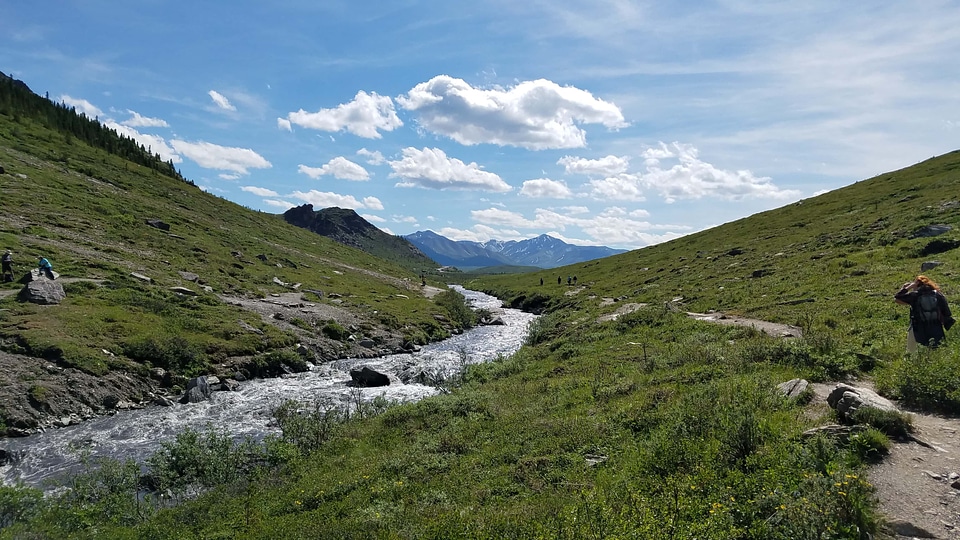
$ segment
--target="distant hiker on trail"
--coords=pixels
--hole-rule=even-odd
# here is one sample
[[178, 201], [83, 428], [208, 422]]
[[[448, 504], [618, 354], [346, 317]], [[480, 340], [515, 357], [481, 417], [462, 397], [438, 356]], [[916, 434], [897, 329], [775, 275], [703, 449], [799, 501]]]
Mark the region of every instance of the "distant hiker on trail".
[[573, 284], [576, 285], [577, 283], [577, 276], [573, 276]]
[[7, 249], [2, 257], [2, 282], [13, 282], [13, 270], [12, 266], [13, 264], [12, 254], [11, 250]]
[[944, 331], [949, 329], [955, 322], [945, 297], [937, 284], [924, 275], [920, 275], [914, 280], [904, 284], [894, 297], [896, 303], [910, 306], [910, 327], [908, 331], [907, 348], [908, 352], [915, 352], [917, 343], [933, 348], [937, 348], [945, 337]]
[[557, 281], [558, 285], [561, 285], [562, 284], [561, 277], [562, 276], [558, 276]]
[[540, 285], [542, 286], [544, 282], [543, 278], [541, 276], [540, 281]]
[[568, 276], [567, 281], [568, 286], [571, 285], [572, 279], [570, 276]]
[[51, 280], [55, 279], [52, 266], [50, 262], [43, 256], [38, 256], [38, 267], [43, 274]]
[[425, 287], [426, 286], [426, 282], [425, 277], [423, 273], [421, 273], [420, 276], [421, 281], [421, 285]]

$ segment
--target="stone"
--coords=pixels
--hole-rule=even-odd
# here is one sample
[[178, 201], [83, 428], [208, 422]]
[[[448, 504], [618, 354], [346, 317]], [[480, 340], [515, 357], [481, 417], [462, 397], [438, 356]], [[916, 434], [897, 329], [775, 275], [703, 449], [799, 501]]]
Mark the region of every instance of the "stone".
[[797, 399], [808, 387], [809, 383], [805, 379], [796, 378], [777, 385], [777, 390], [788, 399]]
[[259, 254], [255, 257], [258, 259], [263, 262], [265, 262], [269, 259], [268, 258], [265, 254]]
[[363, 387], [376, 387], [387, 386], [390, 384], [389, 377], [366, 366], [358, 370], [350, 370], [352, 382], [352, 386]]
[[152, 401], [155, 405], [167, 407], [174, 405], [174, 402], [168, 398], [164, 396], [158, 396]]
[[26, 284], [21, 290], [18, 295], [19, 300], [36, 304], [47, 305], [53, 305], [58, 304], [66, 298], [66, 294], [60, 282], [42, 277]]
[[900, 536], [916, 538], [937, 538], [937, 536], [930, 532], [905, 520], [898, 519], [887, 522], [886, 527], [894, 533]]
[[376, 342], [373, 339], [366, 337], [360, 340], [358, 344], [363, 347], [368, 348], [372, 348], [376, 346]]
[[212, 392], [205, 376], [199, 376], [188, 381], [185, 393], [181, 399], [181, 403], [196, 403], [210, 399]]
[[185, 280], [192, 282], [196, 282], [199, 280], [199, 276], [197, 274], [185, 271], [179, 271], [178, 274]]
[[911, 238], [935, 237], [946, 233], [952, 230], [951, 226], [943, 224], [936, 224], [932, 225], [928, 225], [914, 232], [911, 236]]
[[135, 278], [142, 281], [149, 283], [153, 282], [152, 281], [152, 278], [136, 272], [132, 272], [130, 275]]
[[926, 261], [921, 264], [921, 271], [927, 271], [939, 266], [943, 263], [939, 261]]
[[866, 431], [868, 427], [860, 425], [844, 426], [836, 424], [827, 424], [829, 425], [820, 426], [806, 430], [801, 435], [802, 438], [811, 438], [822, 434], [828, 437], [839, 441], [844, 444], [848, 442], [851, 436]]
[[898, 412], [896, 406], [891, 402], [868, 389], [855, 387], [840, 382], [827, 397], [828, 404], [836, 410], [841, 419], [850, 419], [856, 411], [864, 407], [873, 408], [888, 412]]
[[286, 286], [287, 284], [278, 278], [277, 277], [273, 277], [272, 282], [278, 285], [282, 286]]
[[197, 296], [198, 293], [188, 288], [179, 286], [171, 287], [170, 286], [170, 290], [178, 294], [182, 294], [188, 296]]
[[158, 219], [148, 219], [144, 221], [149, 226], [165, 231], [170, 231], [170, 225]]

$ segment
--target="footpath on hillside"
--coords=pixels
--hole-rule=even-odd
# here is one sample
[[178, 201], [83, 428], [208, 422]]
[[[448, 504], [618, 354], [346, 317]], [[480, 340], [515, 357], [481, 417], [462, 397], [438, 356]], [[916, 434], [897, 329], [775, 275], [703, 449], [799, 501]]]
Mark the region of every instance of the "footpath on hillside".
[[[879, 510], [886, 524], [877, 538], [888, 539], [933, 538], [937, 539], [960, 540], [960, 419], [956, 418], [901, 409], [912, 417], [916, 440], [893, 442], [889, 453], [882, 461], [868, 468], [869, 481], [875, 486]], [[802, 337], [801, 330], [795, 326], [717, 313], [687, 313], [689, 317], [711, 323], [751, 327], [772, 336], [786, 339]], [[813, 412], [826, 413], [829, 407], [825, 400], [837, 383], [812, 384], [816, 397], [808, 406]], [[625, 303], [612, 313], [600, 317], [600, 321], [614, 320], [647, 305], [640, 303]], [[855, 381], [853, 385], [874, 389], [869, 381]], [[613, 305], [616, 301], [611, 298], [603, 298], [600, 305]]]

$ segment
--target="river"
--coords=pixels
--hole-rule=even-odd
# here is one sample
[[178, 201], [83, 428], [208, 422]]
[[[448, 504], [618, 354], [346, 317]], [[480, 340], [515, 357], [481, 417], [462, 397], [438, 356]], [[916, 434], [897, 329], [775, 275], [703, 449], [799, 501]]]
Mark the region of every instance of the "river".
[[[88, 452], [91, 457], [104, 457], [142, 462], [166, 441], [173, 441], [177, 434], [188, 428], [203, 430], [209, 427], [228, 432], [239, 438], [248, 436], [257, 439], [279, 431], [272, 421], [271, 409], [287, 399], [310, 403], [318, 400], [346, 407], [360, 399], [369, 401], [381, 396], [388, 400], [410, 402], [437, 394], [436, 387], [419, 384], [404, 384], [397, 375], [410, 367], [432, 373], [455, 374], [466, 363], [481, 363], [512, 354], [522, 345], [534, 316], [514, 309], [501, 308], [501, 302], [495, 297], [454, 286], [474, 308], [485, 308], [499, 316], [505, 324], [476, 327], [446, 340], [425, 346], [419, 352], [387, 356], [373, 359], [345, 359], [319, 365], [307, 372], [283, 377], [244, 382], [238, 392], [214, 392], [211, 401], [167, 407], [153, 406], [142, 409], [125, 411], [23, 438], [12, 438], [0, 443], [10, 457], [10, 462], [0, 468], [6, 485], [18, 483], [49, 490], [62, 486], [64, 476], [80, 467], [80, 451]], [[390, 376], [390, 386], [372, 388], [351, 388], [349, 370], [365, 366]]]

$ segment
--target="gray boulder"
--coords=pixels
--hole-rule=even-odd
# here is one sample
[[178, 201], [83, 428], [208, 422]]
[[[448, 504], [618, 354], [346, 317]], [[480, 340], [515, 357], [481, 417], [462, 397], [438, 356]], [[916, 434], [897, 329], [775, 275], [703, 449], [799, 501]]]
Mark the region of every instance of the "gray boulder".
[[806, 380], [797, 378], [778, 384], [777, 387], [778, 391], [787, 398], [792, 399], [798, 398], [808, 388], [809, 384]]
[[40, 277], [27, 283], [17, 296], [19, 300], [32, 303], [44, 305], [53, 305], [58, 304], [67, 297], [60, 282], [48, 279], [44, 277]]
[[165, 231], [169, 231], [171, 226], [167, 223], [159, 219], [148, 219], [144, 221], [149, 226]]
[[943, 263], [939, 261], [926, 261], [921, 263], [921, 271], [927, 271], [939, 266]]
[[352, 382], [352, 386], [363, 387], [376, 387], [387, 386], [390, 384], [389, 377], [366, 366], [361, 369], [350, 371]]
[[860, 408], [873, 408], [888, 412], [898, 412], [897, 407], [891, 402], [871, 390], [840, 383], [835, 388], [827, 397], [828, 404], [837, 411], [840, 418], [845, 420], [851, 418]]
[[181, 403], [196, 403], [210, 399], [212, 392], [210, 385], [208, 384], [206, 376], [199, 376], [188, 381], [184, 395], [181, 399]]

